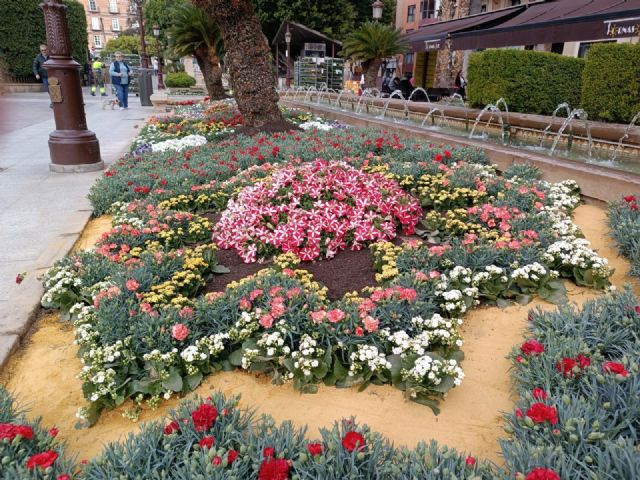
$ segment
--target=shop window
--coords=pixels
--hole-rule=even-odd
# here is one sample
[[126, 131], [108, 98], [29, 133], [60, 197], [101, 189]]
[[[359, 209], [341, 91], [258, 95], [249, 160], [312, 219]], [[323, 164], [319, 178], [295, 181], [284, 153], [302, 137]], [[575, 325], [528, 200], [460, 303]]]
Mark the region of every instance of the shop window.
[[553, 43], [551, 48], [551, 52], [554, 53], [562, 55], [564, 48], [564, 42], [559, 42], [561, 43]]

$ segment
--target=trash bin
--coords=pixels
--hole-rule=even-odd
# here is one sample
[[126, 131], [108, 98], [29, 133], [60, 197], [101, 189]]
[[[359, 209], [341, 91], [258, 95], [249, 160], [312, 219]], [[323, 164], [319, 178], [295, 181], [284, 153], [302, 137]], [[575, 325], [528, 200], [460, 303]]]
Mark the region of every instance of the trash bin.
[[152, 79], [153, 68], [144, 68], [140, 67], [138, 70], [139, 78], [138, 76], [139, 90], [140, 102], [142, 106], [153, 106], [150, 97], [153, 94]]

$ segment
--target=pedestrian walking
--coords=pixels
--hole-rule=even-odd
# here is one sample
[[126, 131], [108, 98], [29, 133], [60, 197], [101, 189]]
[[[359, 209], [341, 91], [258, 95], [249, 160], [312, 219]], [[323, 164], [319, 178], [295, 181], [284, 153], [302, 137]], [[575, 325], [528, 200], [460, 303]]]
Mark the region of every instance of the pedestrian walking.
[[457, 90], [457, 93], [460, 94], [464, 101], [465, 99], [466, 101], [466, 88], [467, 82], [461, 71], [460, 70], [457, 74], [455, 81], [455, 85]]
[[91, 95], [95, 97], [98, 88], [101, 96], [107, 96], [105, 85], [104, 81], [103, 72], [104, 65], [100, 58], [101, 57], [96, 57], [92, 63], [93, 77], [93, 83], [91, 87]]
[[[35, 76], [37, 80], [41, 80], [46, 91], [49, 95], [49, 88], [48, 75], [47, 71], [44, 67], [44, 63], [49, 59], [48, 48], [46, 44], [40, 44], [40, 51], [33, 61], [32, 71]], [[53, 108], [53, 105], [50, 101], [50, 108]]]
[[116, 94], [120, 104], [119, 110], [128, 109], [129, 74], [131, 70], [128, 64], [123, 59], [121, 52], [115, 52], [115, 59], [111, 64], [109, 72], [111, 77], [113, 86], [116, 90]]
[[158, 75], [159, 66], [159, 62], [157, 58], [155, 56], [152, 60], [152, 64], [154, 73], [154, 77]]

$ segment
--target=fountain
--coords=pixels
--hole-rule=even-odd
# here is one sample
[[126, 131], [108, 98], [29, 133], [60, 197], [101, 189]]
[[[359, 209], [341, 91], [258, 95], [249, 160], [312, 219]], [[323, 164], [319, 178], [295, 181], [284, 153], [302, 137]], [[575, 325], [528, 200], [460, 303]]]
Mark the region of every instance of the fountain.
[[[584, 121], [588, 139], [588, 155], [590, 159], [592, 156], [592, 149], [593, 141], [591, 135], [587, 112], [582, 109], [573, 109], [565, 120], [557, 133], [549, 154], [552, 156], [565, 129], [572, 123], [575, 118]], [[571, 150], [572, 138], [572, 132], [568, 139], [568, 150]]]
[[341, 108], [340, 100], [344, 94], [350, 94], [351, 96], [354, 95], [352, 90], [348, 89], [344, 89], [340, 91], [337, 97], [335, 104], [338, 108]]
[[405, 100], [400, 90], [394, 90], [389, 96], [386, 101], [384, 105], [382, 113], [378, 118], [383, 119], [384, 119], [385, 116], [390, 102], [394, 97], [399, 98], [403, 100]]
[[[489, 126], [495, 114], [497, 113], [501, 128], [501, 136], [504, 145], [505, 143], [505, 138], [510, 135], [509, 115], [508, 108], [504, 98], [500, 97], [494, 104], [487, 104], [478, 115], [475, 121], [471, 131], [468, 137], [470, 139], [474, 137], [475, 130], [485, 112], [490, 112], [491, 115], [486, 123], [487, 126]], [[507, 123], [503, 121], [502, 113], [506, 113], [507, 117]], [[500, 104], [504, 105], [504, 112], [497, 106]]]
[[[362, 100], [366, 98], [378, 98], [380, 95], [380, 91], [376, 88], [366, 88], [362, 93], [358, 101], [355, 111], [356, 114], [361, 113], [361, 108]], [[366, 99], [365, 102], [366, 104]]]
[[566, 110], [567, 119], [571, 115], [571, 111], [570, 107], [568, 103], [564, 102], [564, 103], [559, 104], [553, 112], [551, 122], [547, 125], [542, 134], [542, 137], [540, 143], [540, 147], [542, 147], [546, 135], [549, 131], [553, 125], [559, 111], [563, 109]]
[[310, 86], [307, 90], [303, 101], [305, 102], [309, 102], [311, 100], [311, 96], [313, 92], [317, 92], [317, 88], [314, 86]]
[[446, 119], [443, 110], [437, 107], [434, 107], [426, 114], [420, 126], [423, 128], [427, 120], [427, 119], [431, 118], [432, 122], [432, 125], [434, 125], [434, 113], [435, 113], [439, 112], [444, 122]]
[[[327, 88], [326, 84], [325, 86], [324, 84], [319, 91], [319, 92], [316, 103], [318, 105], [320, 105], [323, 94], [324, 95], [328, 93], [329, 93], [329, 91], [335, 92], [335, 90]], [[329, 102], [329, 107], [330, 105], [330, 100]]]
[[620, 149], [622, 148], [623, 142], [625, 140], [629, 137], [629, 132], [632, 127], [640, 120], [640, 112], [638, 112], [632, 119], [631, 121], [625, 129], [623, 136], [619, 140], [612, 157], [610, 160], [611, 162], [615, 161], [618, 155]]
[[451, 100], [459, 100], [462, 105], [462, 106], [466, 106], [466, 104], [463, 97], [458, 93], [454, 93], [454, 94], [450, 96]]

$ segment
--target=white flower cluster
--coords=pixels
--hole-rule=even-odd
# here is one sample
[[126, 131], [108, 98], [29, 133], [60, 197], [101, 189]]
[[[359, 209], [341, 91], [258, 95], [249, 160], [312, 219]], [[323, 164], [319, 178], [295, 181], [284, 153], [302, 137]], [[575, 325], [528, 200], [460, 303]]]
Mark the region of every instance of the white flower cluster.
[[318, 117], [314, 120], [310, 120], [303, 123], [298, 126], [304, 130], [309, 130], [314, 129], [322, 131], [330, 131], [333, 127], [329, 124], [325, 123], [321, 118]]
[[233, 328], [230, 329], [229, 334], [229, 338], [234, 341], [240, 341], [250, 337], [253, 332], [257, 331], [260, 327], [258, 322], [259, 308], [254, 312], [249, 312], [243, 311], [240, 317], [236, 322]]
[[199, 146], [206, 144], [207, 140], [204, 136], [193, 134], [194, 135], [189, 135], [182, 138], [175, 138], [152, 144], [152, 152], [163, 152], [168, 150], [177, 151], [181, 151], [187, 148]]
[[[442, 298], [444, 302], [440, 304], [440, 307], [453, 316], [459, 316], [467, 311], [467, 298], [476, 304], [480, 302], [476, 299], [479, 295], [478, 288], [472, 284], [472, 270], [468, 268], [460, 266], [456, 266], [447, 274], [441, 275], [435, 289], [436, 295]], [[452, 287], [451, 283], [455, 283], [457, 288]]]
[[250, 367], [253, 361], [259, 354], [259, 350], [257, 349], [244, 349], [242, 358], [241, 362], [243, 363], [241, 365], [243, 369], [248, 370]]
[[171, 352], [165, 353], [159, 352], [161, 350], [155, 349], [148, 353], [143, 355], [143, 361], [149, 361], [165, 364], [170, 364], [176, 361], [178, 356], [178, 350], [174, 347]]
[[144, 220], [130, 212], [128, 208], [131, 203], [125, 202], [116, 202], [110, 207], [109, 212], [113, 217], [112, 224], [115, 225], [127, 224], [136, 229], [141, 229], [145, 227], [146, 223]]
[[577, 183], [573, 180], [566, 180], [555, 184], [550, 184], [547, 198], [550, 204], [554, 205], [555, 208], [559, 210], [570, 211], [576, 208], [580, 202], [579, 187]]
[[391, 343], [391, 350], [393, 354], [404, 356], [411, 353], [422, 355], [440, 346], [462, 346], [463, 342], [456, 328], [464, 322], [460, 319], [446, 319], [437, 313], [427, 320], [420, 317], [414, 317], [411, 321], [418, 333], [415, 337], [411, 337], [408, 333], [403, 330], [397, 331], [391, 334], [389, 329], [383, 329], [379, 331], [379, 335]]
[[418, 382], [434, 385], [439, 385], [445, 377], [449, 376], [453, 377], [455, 386], [459, 386], [464, 378], [465, 374], [454, 359], [442, 361], [435, 359], [425, 354], [424, 356], [417, 358], [412, 368], [408, 370], [404, 368], [401, 372], [403, 380], [411, 379]]
[[[297, 370], [301, 370], [304, 376], [311, 376], [311, 369], [315, 368], [319, 366], [319, 362], [318, 358], [322, 357], [325, 353], [324, 349], [318, 348], [316, 340], [307, 334], [303, 334], [298, 351], [294, 351], [291, 355], [294, 362], [294, 368]], [[289, 376], [293, 376], [292, 372]]]
[[584, 269], [593, 269], [595, 275], [603, 278], [607, 278], [611, 275], [612, 270], [605, 258], [598, 256], [596, 252], [589, 248], [590, 243], [587, 239], [567, 237], [566, 239], [556, 242], [549, 246], [543, 255], [543, 259], [551, 263], [559, 264], [564, 267], [576, 267]]
[[559, 275], [557, 271], [551, 270], [547, 271], [547, 268], [538, 262], [534, 262], [534, 263], [522, 266], [513, 270], [511, 274], [511, 278], [516, 279], [522, 279], [526, 280], [537, 281], [543, 278], [548, 274], [549, 274], [551, 278], [557, 278]]
[[264, 350], [267, 357], [272, 357], [289, 354], [291, 350], [289, 346], [285, 345], [285, 340], [283, 337], [281, 332], [277, 331], [272, 331], [274, 332], [263, 333], [260, 339], [255, 343]]
[[74, 321], [75, 335], [75, 343], [79, 345], [94, 345], [100, 334], [94, 330], [93, 325], [96, 319], [95, 307], [76, 302], [71, 308], [69, 312], [72, 316], [77, 315], [77, 319]]
[[500, 267], [493, 265], [489, 265], [485, 267], [485, 271], [478, 272], [474, 274], [471, 279], [471, 284], [475, 287], [480, 287], [484, 283], [492, 281], [497, 279], [502, 283], [508, 283], [508, 278], [504, 269]]
[[110, 397], [114, 400], [118, 394], [116, 389], [117, 385], [114, 379], [116, 374], [115, 369], [105, 366], [109, 364], [126, 361], [126, 358], [133, 359], [133, 354], [128, 350], [127, 345], [130, 341], [130, 337], [124, 341], [119, 340], [112, 345], [107, 345], [102, 347], [96, 346], [83, 354], [81, 361], [84, 365], [78, 376], [79, 379], [91, 386], [92, 392], [89, 398], [90, 402], [95, 402], [103, 397]]
[[75, 287], [81, 287], [83, 283], [73, 270], [71, 266], [54, 266], [45, 273], [44, 280], [44, 293], [41, 300], [42, 307], [52, 307], [57, 306], [53, 303], [62, 295]]
[[357, 351], [351, 353], [350, 358], [351, 364], [348, 373], [349, 376], [353, 376], [361, 372], [366, 368], [372, 372], [391, 368], [391, 364], [386, 359], [386, 355], [382, 352], [378, 351], [377, 347], [370, 345], [358, 345]]

